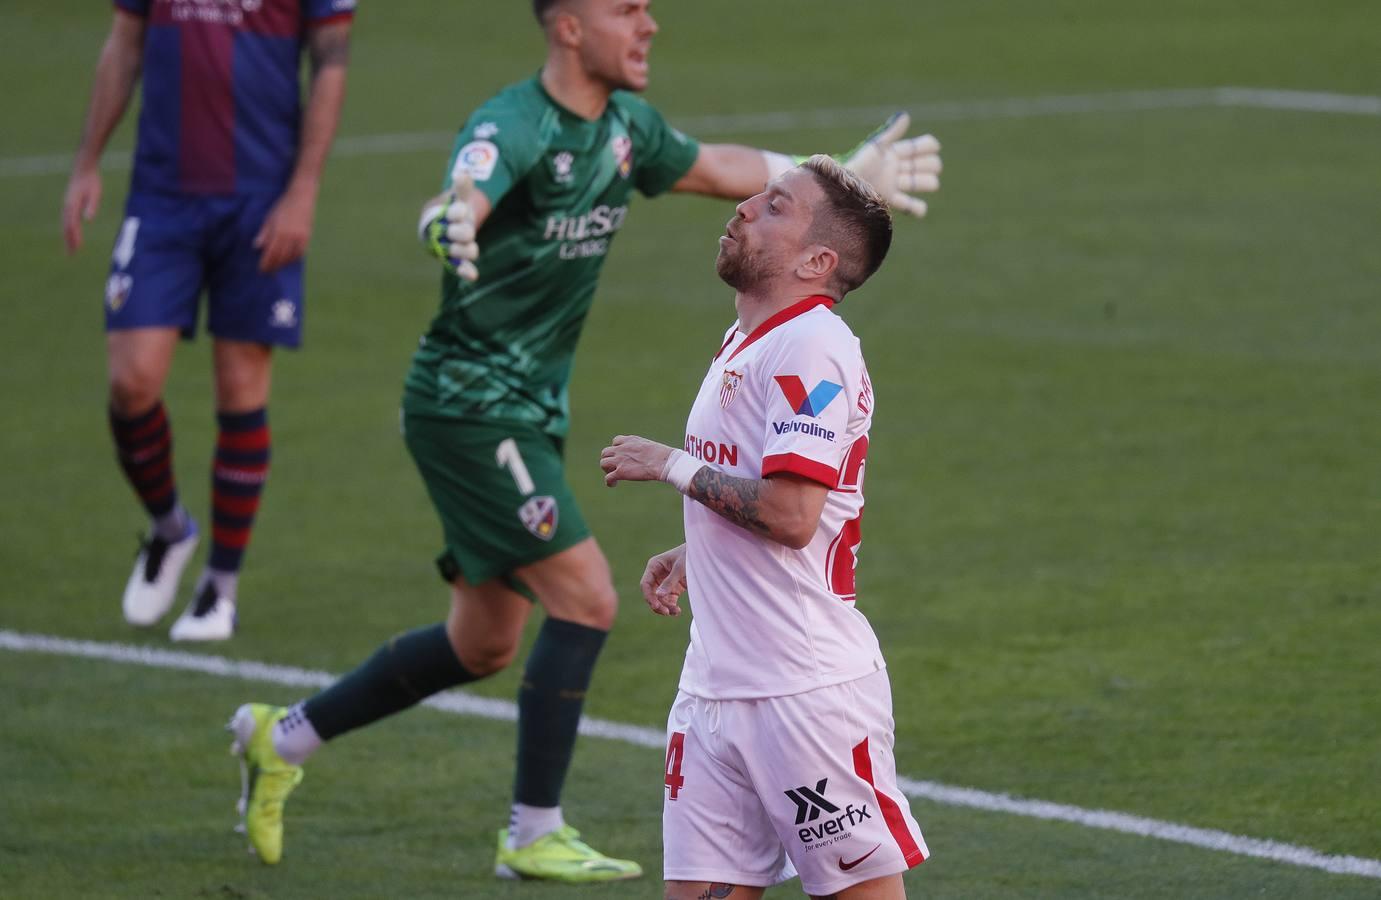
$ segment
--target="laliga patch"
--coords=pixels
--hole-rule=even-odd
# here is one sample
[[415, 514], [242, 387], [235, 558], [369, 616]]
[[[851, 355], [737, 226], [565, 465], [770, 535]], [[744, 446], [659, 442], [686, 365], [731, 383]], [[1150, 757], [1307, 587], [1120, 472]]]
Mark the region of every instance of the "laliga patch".
[[499, 148], [489, 140], [475, 140], [462, 147], [457, 155], [451, 176], [453, 182], [462, 175], [468, 175], [476, 182], [488, 180], [492, 175], [499, 158]]
[[117, 272], [110, 275], [107, 282], [105, 292], [105, 302], [111, 313], [118, 313], [125, 303], [132, 288], [132, 276], [122, 272]]
[[550, 541], [555, 533], [558, 521], [558, 503], [552, 496], [536, 496], [528, 499], [518, 510], [518, 516], [528, 531], [541, 540]]
[[800, 377], [795, 375], [777, 375], [775, 380], [794, 413], [817, 418], [843, 390], [843, 386], [823, 379], [808, 394]]
[[734, 399], [743, 379], [743, 374], [725, 368], [723, 374], [720, 395], [720, 404], [722, 408], [727, 408]]
[[623, 178], [628, 178], [631, 172], [633, 158], [632, 153], [633, 148], [631, 138], [626, 135], [617, 135], [611, 141], [610, 147], [614, 157], [619, 175]]

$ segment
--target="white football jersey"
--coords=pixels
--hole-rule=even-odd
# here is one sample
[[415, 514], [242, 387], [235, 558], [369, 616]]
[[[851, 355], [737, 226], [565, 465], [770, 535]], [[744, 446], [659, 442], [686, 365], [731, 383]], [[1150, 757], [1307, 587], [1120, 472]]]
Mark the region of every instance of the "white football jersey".
[[791, 472], [831, 487], [815, 536], [806, 547], [797, 551], [735, 525], [694, 500], [684, 502], [689, 604], [693, 615], [680, 690], [710, 700], [786, 696], [858, 678], [885, 667], [872, 626], [856, 608], [854, 572], [864, 502], [862, 490], [873, 396], [858, 340], [825, 297], [810, 297], [771, 317], [749, 336], [731, 327], [702, 384], [688, 420], [683, 449], [715, 470], [755, 480], [777, 472]]

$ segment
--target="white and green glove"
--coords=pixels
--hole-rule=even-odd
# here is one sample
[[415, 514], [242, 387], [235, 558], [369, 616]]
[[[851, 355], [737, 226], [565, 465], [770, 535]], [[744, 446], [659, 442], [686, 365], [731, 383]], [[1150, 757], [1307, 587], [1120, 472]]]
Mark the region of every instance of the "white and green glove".
[[475, 216], [471, 201], [474, 189], [471, 177], [467, 174], [457, 179], [449, 191], [423, 211], [418, 228], [418, 235], [427, 251], [443, 263], [446, 268], [461, 279], [473, 282], [478, 278], [478, 270], [474, 263], [479, 254], [474, 222]]
[[892, 208], [920, 218], [926, 214], [927, 204], [911, 192], [933, 192], [939, 190], [939, 174], [942, 169], [939, 141], [931, 134], [899, 140], [911, 126], [908, 113], [900, 112], [893, 115], [876, 131], [850, 152], [838, 158], [844, 166], [872, 185]]

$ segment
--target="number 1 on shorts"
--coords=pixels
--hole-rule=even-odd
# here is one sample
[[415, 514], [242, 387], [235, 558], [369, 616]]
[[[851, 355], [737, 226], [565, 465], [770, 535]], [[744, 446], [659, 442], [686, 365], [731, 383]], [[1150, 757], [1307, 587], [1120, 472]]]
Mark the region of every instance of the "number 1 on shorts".
[[497, 446], [496, 461], [499, 466], [508, 469], [513, 478], [518, 489], [523, 496], [527, 496], [535, 492], [535, 485], [523, 460], [515, 440], [511, 438], [506, 438]]

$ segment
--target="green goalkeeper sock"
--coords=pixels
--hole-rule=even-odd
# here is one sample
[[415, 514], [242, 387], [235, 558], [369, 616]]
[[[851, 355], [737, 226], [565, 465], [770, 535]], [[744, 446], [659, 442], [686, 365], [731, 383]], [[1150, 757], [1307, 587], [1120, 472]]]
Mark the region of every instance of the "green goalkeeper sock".
[[304, 703], [305, 715], [322, 739], [327, 740], [405, 709], [442, 690], [477, 680], [459, 661], [447, 635], [444, 624], [439, 623], [394, 637], [381, 647], [362, 665]]
[[533, 807], [557, 807], [574, 748], [585, 696], [595, 664], [607, 635], [605, 631], [549, 617], [543, 623], [529, 656], [518, 698], [518, 747], [514, 802]]

